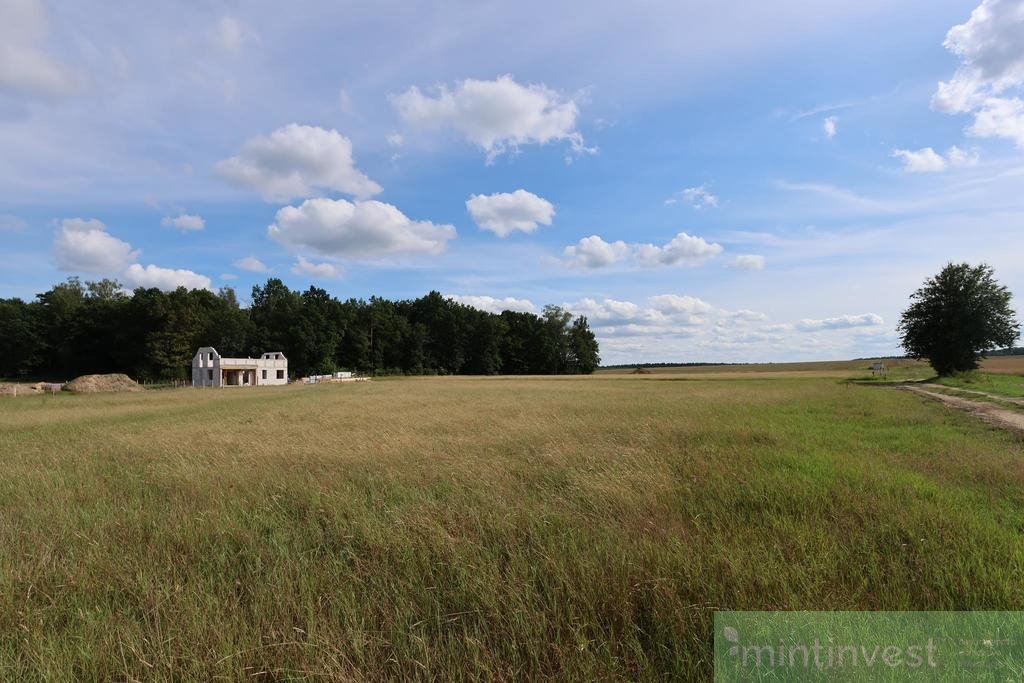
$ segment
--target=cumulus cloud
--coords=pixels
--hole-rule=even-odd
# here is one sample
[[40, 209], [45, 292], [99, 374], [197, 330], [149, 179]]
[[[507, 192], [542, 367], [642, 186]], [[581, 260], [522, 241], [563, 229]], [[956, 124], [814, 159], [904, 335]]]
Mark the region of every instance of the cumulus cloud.
[[96, 273], [109, 273], [121, 270], [137, 257], [140, 252], [133, 249], [130, 244], [110, 235], [102, 222], [95, 219], [70, 218], [61, 221], [53, 246], [53, 253], [57, 265], [60, 270], [71, 272]]
[[879, 326], [884, 324], [884, 320], [878, 315], [870, 313], [855, 315], [843, 315], [831, 318], [821, 319], [802, 319], [794, 326], [801, 331], [809, 331], [843, 329], [861, 327]]
[[968, 128], [968, 134], [979, 137], [1003, 137], [1011, 140], [1024, 149], [1024, 101], [1021, 97], [1024, 81], [1024, 0], [983, 0], [972, 12], [969, 20], [950, 29], [943, 44], [945, 48], [960, 58], [961, 64], [951, 79], [939, 83], [932, 100], [933, 109], [948, 113], [971, 113], [975, 117], [973, 125]]
[[403, 93], [391, 96], [390, 100], [404, 122], [412, 126], [425, 129], [451, 128], [486, 152], [488, 163], [507, 151], [516, 151], [522, 145], [566, 142], [574, 155], [594, 151], [586, 146], [582, 134], [577, 130], [578, 104], [544, 85], [520, 84], [509, 74], [490, 80], [467, 79], [456, 84], [454, 88], [440, 86], [434, 95], [425, 94], [416, 86]]
[[319, 198], [305, 201], [299, 206], [286, 206], [278, 211], [274, 222], [268, 229], [268, 235], [278, 242], [299, 249], [308, 249], [320, 255], [331, 257], [370, 258], [394, 254], [413, 253], [437, 254], [444, 251], [447, 241], [456, 237], [455, 227], [446, 224], [440, 225], [427, 221], [413, 221], [394, 206], [374, 200], [350, 202], [342, 199], [335, 200]]
[[223, 178], [238, 186], [258, 190], [267, 200], [282, 201], [313, 196], [325, 190], [331, 190], [365, 198], [381, 192], [382, 188], [356, 168], [350, 140], [335, 130], [292, 123], [274, 131], [268, 136], [257, 136], [246, 142], [239, 154], [217, 163], [216, 170]]
[[223, 273], [218, 277], [224, 281], [232, 281], [238, 279], [238, 275], [231, 273]]
[[550, 225], [555, 212], [554, 206], [548, 201], [523, 189], [519, 189], [511, 193], [499, 193], [488, 195], [473, 195], [466, 203], [467, 210], [479, 228], [490, 231], [502, 239], [517, 230], [528, 233], [533, 232], [539, 224]]
[[568, 246], [563, 250], [564, 263], [570, 267], [593, 269], [605, 267], [629, 258], [639, 265], [650, 267], [680, 265], [695, 266], [703, 263], [724, 250], [716, 243], [709, 243], [704, 239], [681, 232], [665, 245], [656, 245], [648, 243], [634, 243], [628, 244], [621, 240], [609, 243], [596, 234], [582, 239], [575, 245]]
[[679, 201], [683, 201], [696, 209], [715, 208], [718, 206], [718, 197], [713, 194], [703, 184], [699, 186], [686, 188], [677, 193], [672, 197], [665, 201], [666, 204], [674, 204]]
[[899, 149], [894, 150], [891, 156], [901, 159], [904, 165], [903, 171], [913, 173], [941, 172], [950, 167], [972, 165], [978, 162], [978, 154], [976, 150], [967, 151], [952, 145], [944, 156], [930, 147], [923, 148], [915, 151], [911, 150]]
[[627, 300], [583, 298], [575, 302], [562, 304], [564, 308], [576, 315], [586, 316], [596, 331], [608, 335], [693, 334], [693, 327], [705, 324], [708, 320], [706, 316], [713, 313], [715, 309], [712, 305], [696, 297], [670, 294], [649, 297], [645, 306]]
[[333, 264], [325, 262], [318, 263], [312, 262], [300, 255], [291, 269], [294, 274], [301, 275], [306, 275], [318, 278], [336, 278], [341, 274], [341, 270]]
[[45, 53], [38, 45], [49, 33], [49, 24], [45, 9], [39, 0], [5, 0], [0, 8], [0, 91], [5, 90], [36, 97], [55, 97], [68, 93], [74, 86], [73, 78], [65, 66]]
[[484, 311], [495, 313], [500, 313], [507, 310], [521, 312], [537, 312], [538, 308], [530, 299], [510, 297], [499, 298], [483, 295], [444, 295], [448, 298], [465, 305]]
[[728, 264], [729, 267], [744, 270], [759, 270], [764, 268], [765, 264], [765, 257], [761, 255], [749, 254], [742, 254], [734, 257]]
[[563, 253], [566, 264], [572, 267], [591, 269], [606, 267], [624, 259], [631, 253], [631, 248], [623, 241], [607, 242], [597, 235], [592, 235], [582, 239], [575, 245], [566, 246]]
[[734, 311], [723, 311], [722, 316], [726, 319], [747, 322], [755, 322], [767, 320], [767, 316], [763, 313], [747, 309], [741, 309]]
[[128, 285], [133, 288], [155, 288], [165, 291], [171, 291], [180, 287], [188, 289], [203, 289], [212, 290], [210, 278], [185, 269], [174, 269], [164, 268], [151, 264], [145, 267], [137, 263], [129, 266], [123, 273], [123, 278]]
[[661, 246], [650, 244], [639, 244], [634, 246], [635, 258], [639, 264], [650, 266], [689, 265], [700, 265], [723, 250], [721, 246], [716, 243], [709, 243], [701, 237], [692, 236], [680, 231], [671, 241]]
[[262, 261], [252, 255], [234, 261], [233, 265], [237, 268], [248, 272], [259, 273], [266, 273], [270, 270]]
[[196, 231], [203, 230], [205, 226], [205, 221], [201, 216], [190, 214], [181, 214], [175, 217], [167, 216], [160, 221], [163, 227], [175, 228], [184, 231]]
[[833, 116], [828, 116], [823, 121], [823, 131], [828, 139], [833, 139], [836, 135], [838, 131], [837, 126], [837, 117]]
[[650, 297], [648, 300], [652, 307], [668, 315], [679, 314], [693, 315], [706, 313], [710, 312], [713, 308], [710, 304], [698, 298], [690, 296], [683, 296], [672, 294], [664, 294]]

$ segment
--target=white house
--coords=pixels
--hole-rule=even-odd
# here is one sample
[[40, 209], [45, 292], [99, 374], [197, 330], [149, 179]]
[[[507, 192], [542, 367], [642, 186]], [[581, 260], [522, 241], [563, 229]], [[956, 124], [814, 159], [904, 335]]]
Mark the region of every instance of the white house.
[[192, 384], [196, 387], [283, 385], [288, 383], [288, 370], [286, 357], [280, 352], [266, 352], [259, 358], [224, 358], [212, 347], [200, 347], [192, 361]]

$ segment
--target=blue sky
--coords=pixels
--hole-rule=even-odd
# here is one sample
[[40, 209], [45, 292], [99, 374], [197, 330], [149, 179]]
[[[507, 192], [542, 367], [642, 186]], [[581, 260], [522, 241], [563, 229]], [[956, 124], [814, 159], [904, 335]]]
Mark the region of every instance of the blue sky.
[[251, 286], [275, 275], [296, 289], [316, 284], [341, 297], [416, 297], [434, 289], [482, 307], [533, 310], [552, 302], [588, 316], [600, 337], [604, 361], [753, 361], [840, 358], [897, 352], [895, 325], [912, 289], [949, 260], [988, 261], [1013, 292], [1024, 293], [1024, 101], [1024, 1], [915, 2], [829, 2], [456, 3], [204, 2], [145, 4], [0, 0], [0, 296], [30, 297], [69, 275], [118, 278], [128, 286], [233, 286], [245, 300]]

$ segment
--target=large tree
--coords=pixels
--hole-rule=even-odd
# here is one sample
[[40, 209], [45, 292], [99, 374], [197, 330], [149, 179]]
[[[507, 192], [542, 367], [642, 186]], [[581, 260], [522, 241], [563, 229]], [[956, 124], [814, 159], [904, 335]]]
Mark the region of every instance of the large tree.
[[949, 263], [940, 273], [924, 282], [923, 286], [912, 294], [910, 306], [903, 312], [898, 328], [903, 346], [909, 356], [927, 359], [939, 375], [976, 369], [987, 351], [1011, 346], [1019, 336], [1020, 326], [1011, 307], [1011, 292], [996, 281], [993, 269], [987, 265], [953, 264]]

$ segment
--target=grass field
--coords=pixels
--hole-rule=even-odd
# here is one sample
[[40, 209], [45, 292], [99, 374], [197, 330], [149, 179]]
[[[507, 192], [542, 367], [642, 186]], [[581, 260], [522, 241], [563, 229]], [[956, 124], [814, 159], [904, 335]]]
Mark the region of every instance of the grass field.
[[1024, 398], [1024, 376], [1019, 375], [999, 374], [988, 372], [972, 372], [936, 379], [938, 383], [949, 387], [980, 391], [1013, 398]]
[[1024, 609], [1024, 445], [1011, 435], [905, 391], [847, 384], [827, 376], [748, 375], [740, 379], [674, 374], [572, 378], [410, 378], [346, 385], [224, 390], [167, 390], [108, 396], [45, 395], [0, 400], [0, 679], [348, 678], [685, 678], [710, 676], [713, 609]]

